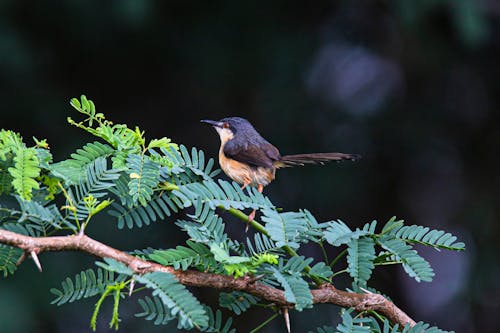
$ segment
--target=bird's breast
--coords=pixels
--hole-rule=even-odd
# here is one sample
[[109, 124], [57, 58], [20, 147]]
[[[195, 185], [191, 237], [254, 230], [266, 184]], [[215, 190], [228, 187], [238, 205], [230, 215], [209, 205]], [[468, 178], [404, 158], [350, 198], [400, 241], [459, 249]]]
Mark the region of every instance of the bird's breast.
[[236, 182], [240, 184], [246, 184], [250, 186], [256, 186], [261, 185], [265, 186], [269, 184], [275, 177], [275, 168], [255, 167], [240, 162], [230, 158], [226, 157], [223, 151], [223, 146], [221, 146], [219, 153], [219, 163], [222, 169], [226, 175]]

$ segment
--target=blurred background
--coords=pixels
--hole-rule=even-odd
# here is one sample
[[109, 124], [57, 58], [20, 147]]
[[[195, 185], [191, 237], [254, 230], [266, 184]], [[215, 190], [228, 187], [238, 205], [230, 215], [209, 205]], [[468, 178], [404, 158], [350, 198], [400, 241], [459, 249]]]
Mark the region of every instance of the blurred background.
[[[500, 140], [499, 112], [500, 100], [500, 3], [494, 0], [350, 1], [133, 1], [24, 1], [4, 0], [0, 2], [0, 69], [1, 127], [21, 132], [28, 142], [32, 136], [48, 139], [56, 161], [63, 159], [92, 138], [65, 122], [71, 112], [68, 99], [85, 93], [112, 121], [140, 127], [150, 139], [168, 136], [176, 142], [204, 149], [209, 156], [217, 157], [219, 140], [214, 130], [199, 123], [199, 119], [219, 119], [226, 116], [241, 116], [250, 120], [264, 137], [280, 148], [282, 154], [329, 151], [338, 151], [363, 154], [361, 162], [282, 170], [266, 192], [276, 204], [287, 210], [308, 209], [321, 221], [341, 219], [354, 228], [375, 219], [382, 223], [395, 215], [407, 221], [453, 232], [468, 245], [463, 254], [420, 249], [436, 270], [434, 283], [418, 283], [406, 277], [400, 267], [375, 269], [372, 285], [388, 295], [413, 318], [459, 332], [496, 332], [500, 304], [499, 225], [500, 189], [498, 144]], [[40, 275], [28, 260], [14, 276], [0, 281], [0, 332], [87, 332], [95, 299], [58, 307], [51, 305], [50, 287], [58, 287], [64, 278], [92, 265], [95, 259], [80, 253], [45, 253], [40, 256], [45, 271]], [[150, 246], [166, 248], [184, 242], [186, 237], [175, 228], [171, 219], [140, 229], [117, 231], [112, 218], [106, 216], [87, 231], [92, 237], [124, 250]], [[291, 317], [294, 332], [304, 332], [320, 325], [334, 325], [338, 319], [336, 306], [324, 305]], [[175, 325], [160, 327], [132, 316], [140, 310], [135, 302], [122, 302], [120, 332], [176, 332]], [[252, 311], [246, 317], [234, 319], [239, 332], [247, 332], [270, 315], [265, 311]], [[99, 320], [99, 332], [106, 332], [111, 311], [108, 303]], [[207, 304], [218, 296], [213, 290], [195, 290]], [[282, 319], [273, 321], [263, 332], [284, 332]], [[228, 224], [234, 237], [245, 237], [241, 224]], [[349, 285], [341, 277], [335, 283], [341, 288]], [[305, 255], [317, 255], [305, 248]]]

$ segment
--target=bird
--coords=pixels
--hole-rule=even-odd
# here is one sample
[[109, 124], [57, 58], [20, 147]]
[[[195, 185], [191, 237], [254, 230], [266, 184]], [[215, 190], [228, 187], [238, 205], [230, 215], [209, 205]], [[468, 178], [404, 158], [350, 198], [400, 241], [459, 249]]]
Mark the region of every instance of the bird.
[[[354, 161], [359, 159], [361, 155], [335, 152], [327, 153], [315, 153], [288, 155], [281, 155], [278, 149], [261, 136], [249, 121], [240, 117], [227, 117], [218, 121], [210, 120], [201, 120], [201, 122], [211, 125], [217, 132], [220, 138], [221, 143], [219, 151], [219, 164], [221, 168], [227, 176], [240, 185], [243, 190], [246, 186], [257, 187], [258, 192], [262, 193], [264, 188], [275, 179], [276, 170], [281, 168], [307, 165], [312, 164], [323, 164], [330, 161], [350, 160]], [[255, 216], [255, 209], [249, 216], [249, 221], [253, 220]]]

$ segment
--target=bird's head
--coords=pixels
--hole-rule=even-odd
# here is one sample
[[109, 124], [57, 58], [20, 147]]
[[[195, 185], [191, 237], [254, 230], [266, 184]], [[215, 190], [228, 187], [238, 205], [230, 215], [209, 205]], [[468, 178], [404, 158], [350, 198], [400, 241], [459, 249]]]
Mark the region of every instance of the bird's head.
[[201, 120], [201, 122], [206, 123], [214, 127], [220, 137], [222, 143], [224, 143], [238, 135], [241, 136], [251, 133], [255, 133], [255, 130], [251, 124], [245, 119], [240, 117], [228, 117], [222, 119], [218, 121], [208, 120]]

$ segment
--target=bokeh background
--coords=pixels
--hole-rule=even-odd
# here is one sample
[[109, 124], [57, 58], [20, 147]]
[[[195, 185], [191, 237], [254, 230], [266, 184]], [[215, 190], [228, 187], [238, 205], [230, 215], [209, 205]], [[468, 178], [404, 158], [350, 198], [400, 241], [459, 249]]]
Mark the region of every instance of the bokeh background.
[[[413, 223], [451, 231], [467, 243], [466, 253], [452, 253], [421, 250], [437, 272], [434, 283], [419, 283], [407, 278], [398, 267], [375, 270], [373, 285], [390, 296], [413, 317], [458, 332], [496, 332], [500, 308], [499, 269], [499, 201], [500, 85], [500, 3], [494, 0], [350, 1], [135, 1], [42, 1], [4, 0], [0, 2], [0, 127], [20, 131], [26, 138], [47, 138], [58, 161], [92, 138], [66, 123], [70, 98], [85, 93], [109, 119], [144, 129], [149, 138], [168, 136], [176, 142], [204, 149], [208, 155], [217, 156], [219, 140], [213, 130], [199, 123], [200, 119], [217, 119], [230, 115], [249, 118], [263, 135], [285, 154], [319, 151], [359, 152], [364, 157], [360, 162], [283, 170], [265, 192], [286, 211], [307, 208], [321, 220], [341, 219], [354, 228], [374, 219], [384, 222], [394, 215]], [[45, 271], [40, 275], [29, 261], [15, 275], [0, 282], [0, 332], [88, 332], [94, 299], [61, 307], [50, 305], [50, 289], [95, 260], [79, 253], [47, 253], [40, 256]], [[167, 220], [139, 230], [116, 230], [113, 219], [107, 217], [87, 230], [93, 237], [125, 250], [150, 246], [166, 248], [184, 242], [185, 237]], [[304, 332], [315, 326], [336, 323], [338, 308], [325, 305], [291, 318], [294, 332]], [[134, 302], [121, 302], [122, 332], [176, 332], [175, 325], [164, 328], [133, 317], [138, 310]], [[270, 314], [255, 310], [243, 318], [235, 318], [239, 332], [247, 332]], [[99, 322], [99, 332], [106, 332], [110, 314], [109, 303]], [[274, 320], [264, 332], [284, 332], [283, 320]], [[197, 291], [206, 303], [216, 298], [215, 291]], [[239, 223], [230, 230], [235, 237], [245, 237]], [[348, 283], [340, 277], [335, 283], [344, 288]]]

